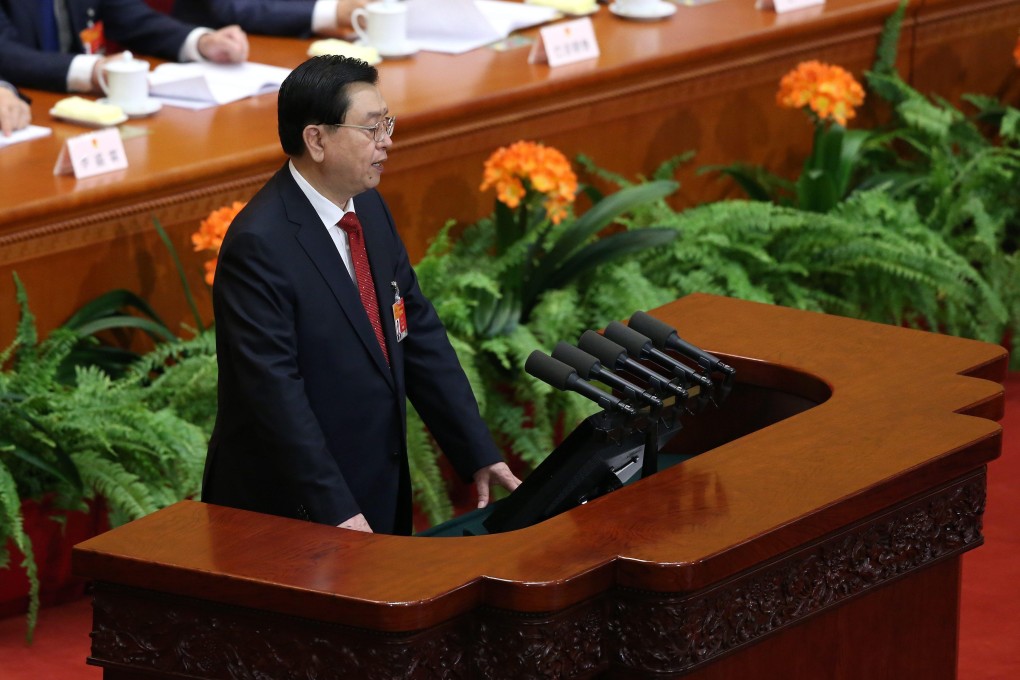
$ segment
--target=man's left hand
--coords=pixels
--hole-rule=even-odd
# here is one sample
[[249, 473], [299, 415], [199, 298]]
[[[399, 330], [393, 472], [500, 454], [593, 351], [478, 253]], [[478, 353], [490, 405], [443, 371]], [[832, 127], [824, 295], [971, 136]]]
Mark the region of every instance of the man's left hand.
[[521, 480], [515, 476], [503, 461], [480, 469], [474, 473], [473, 478], [476, 487], [478, 498], [478, 509], [488, 506], [490, 495], [490, 487], [494, 484], [501, 486], [511, 492], [521, 484]]
[[249, 46], [246, 33], [237, 25], [231, 25], [201, 36], [197, 45], [199, 53], [207, 60], [217, 63], [239, 63], [248, 60]]
[[29, 125], [31, 118], [31, 110], [28, 104], [23, 101], [11, 90], [4, 86], [0, 86], [0, 129], [4, 136], [8, 136], [13, 132]]

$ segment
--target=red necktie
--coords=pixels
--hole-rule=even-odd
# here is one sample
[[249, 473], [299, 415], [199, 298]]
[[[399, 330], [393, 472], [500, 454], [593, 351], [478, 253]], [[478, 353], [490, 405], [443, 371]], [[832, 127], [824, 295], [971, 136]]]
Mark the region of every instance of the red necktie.
[[359, 220], [353, 212], [346, 212], [339, 223], [340, 228], [346, 232], [354, 269], [356, 281], [362, 302], [388, 365], [389, 357], [380, 316], [379, 307], [364, 240], [362, 227]]

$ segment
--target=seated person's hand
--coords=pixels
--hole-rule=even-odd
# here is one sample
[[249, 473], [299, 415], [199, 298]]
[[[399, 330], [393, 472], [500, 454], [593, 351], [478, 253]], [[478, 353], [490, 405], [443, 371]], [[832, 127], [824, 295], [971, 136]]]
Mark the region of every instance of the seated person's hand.
[[29, 105], [22, 100], [11, 90], [6, 87], [0, 86], [0, 129], [4, 136], [8, 136], [14, 131], [24, 128], [31, 122], [31, 111]]
[[249, 47], [246, 33], [238, 25], [232, 25], [204, 35], [198, 40], [198, 49], [203, 58], [216, 63], [238, 63], [246, 61], [248, 57]]
[[337, 22], [340, 32], [345, 34], [349, 33], [352, 26], [351, 15], [354, 9], [363, 7], [367, 4], [368, 0], [339, 0], [337, 7]]

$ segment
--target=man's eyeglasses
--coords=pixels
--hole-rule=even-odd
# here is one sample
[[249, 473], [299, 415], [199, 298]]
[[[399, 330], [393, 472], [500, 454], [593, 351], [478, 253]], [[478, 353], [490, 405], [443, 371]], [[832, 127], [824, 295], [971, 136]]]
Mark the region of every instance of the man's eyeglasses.
[[374, 125], [369, 126], [337, 123], [325, 124], [334, 127], [345, 127], [369, 130], [373, 131], [373, 138], [376, 143], [381, 142], [385, 136], [392, 136], [395, 125], [395, 117], [389, 116], [384, 118]]

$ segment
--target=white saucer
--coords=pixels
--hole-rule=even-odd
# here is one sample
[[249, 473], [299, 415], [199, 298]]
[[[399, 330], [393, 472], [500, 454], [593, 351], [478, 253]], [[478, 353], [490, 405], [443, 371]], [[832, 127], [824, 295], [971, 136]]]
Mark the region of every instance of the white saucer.
[[[159, 111], [162, 107], [162, 102], [153, 98], [148, 98], [136, 107], [130, 107], [120, 104], [118, 104], [128, 117], [145, 117], [153, 114]], [[102, 98], [96, 101], [105, 104], [114, 104], [107, 98]]]
[[609, 6], [609, 10], [614, 14], [623, 18], [641, 21], [653, 21], [671, 16], [675, 13], [677, 9], [676, 5], [670, 2], [661, 1], [647, 6], [635, 7], [624, 7], [620, 3], [615, 2]]
[[[387, 48], [376, 48], [380, 56], [384, 58], [404, 58], [412, 56], [419, 51], [418, 45], [414, 42], [406, 39], [403, 43]], [[360, 38], [355, 44], [365, 44]]]

